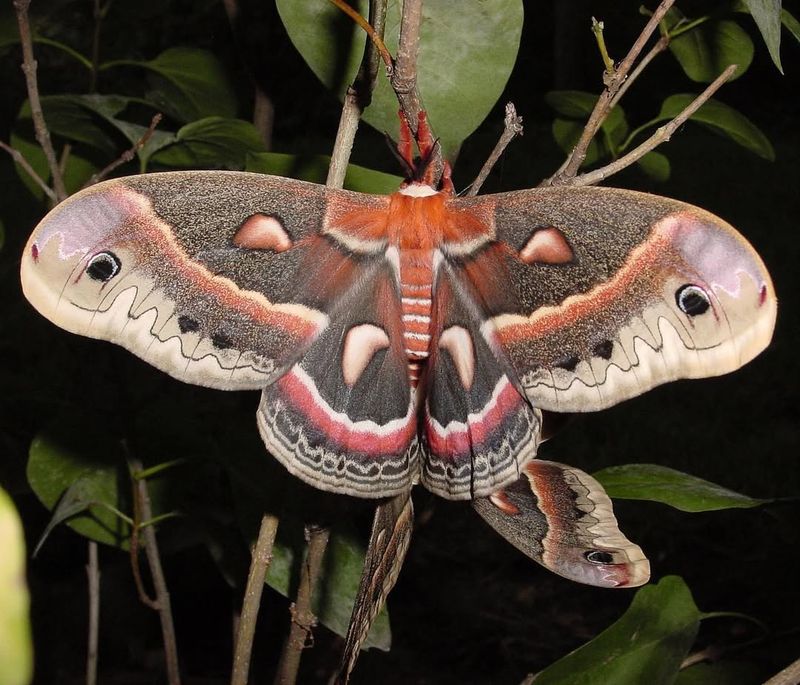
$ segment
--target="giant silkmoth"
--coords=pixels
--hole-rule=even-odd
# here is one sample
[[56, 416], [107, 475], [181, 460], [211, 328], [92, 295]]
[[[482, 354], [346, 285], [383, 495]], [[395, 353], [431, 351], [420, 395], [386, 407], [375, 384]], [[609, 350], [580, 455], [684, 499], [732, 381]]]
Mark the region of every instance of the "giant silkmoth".
[[267, 448], [291, 473], [318, 488], [358, 497], [383, 498], [407, 492], [416, 482], [447, 499], [473, 500], [481, 516], [533, 558], [566, 577], [598, 585], [629, 586], [647, 582], [650, 566], [639, 548], [620, 534], [608, 498], [597, 481], [577, 469], [534, 459], [542, 435], [542, 412], [587, 412], [605, 408], [673, 379], [726, 374], [750, 360], [769, 343], [777, 311], [771, 280], [759, 256], [730, 225], [701, 209], [663, 197], [609, 188], [544, 188], [466, 198], [412, 178], [391, 196], [371, 196], [283, 178], [239, 172], [201, 171], [148, 174], [108, 181], [86, 189], [57, 206], [32, 233], [21, 262], [23, 292], [41, 314], [68, 331], [117, 343], [179, 380], [225, 390], [262, 389], [256, 423]]

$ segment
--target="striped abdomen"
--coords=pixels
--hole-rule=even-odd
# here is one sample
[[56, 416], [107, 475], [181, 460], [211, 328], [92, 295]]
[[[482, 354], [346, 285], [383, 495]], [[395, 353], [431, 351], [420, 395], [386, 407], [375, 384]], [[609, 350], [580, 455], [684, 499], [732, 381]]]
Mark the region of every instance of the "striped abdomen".
[[402, 301], [402, 319], [405, 350], [409, 363], [409, 376], [414, 386], [419, 378], [420, 366], [429, 355], [432, 293], [433, 272], [432, 261], [432, 250], [403, 250], [400, 255], [400, 285]]

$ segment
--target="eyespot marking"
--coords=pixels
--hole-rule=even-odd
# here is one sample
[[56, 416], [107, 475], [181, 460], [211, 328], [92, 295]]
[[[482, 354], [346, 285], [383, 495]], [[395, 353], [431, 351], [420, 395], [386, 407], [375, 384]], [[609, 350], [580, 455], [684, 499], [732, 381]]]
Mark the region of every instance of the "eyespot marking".
[[350, 328], [346, 334], [342, 350], [342, 358], [341, 362], [344, 381], [348, 387], [354, 386], [374, 355], [380, 350], [388, 347], [390, 343], [387, 333], [381, 328], [372, 324], [360, 324]]
[[251, 216], [244, 221], [233, 237], [233, 244], [238, 247], [249, 249], [258, 249], [269, 250], [280, 253], [292, 247], [292, 241], [285, 227], [283, 219], [275, 214], [262, 214], [258, 213]]
[[595, 345], [592, 351], [593, 356], [601, 358], [605, 360], [609, 360], [613, 353], [613, 349], [614, 343], [610, 340], [605, 340]]
[[519, 252], [520, 259], [527, 264], [537, 263], [542, 264], [565, 264], [574, 261], [574, 253], [563, 233], [558, 229], [552, 226], [536, 230]]
[[177, 321], [179, 329], [181, 333], [196, 332], [199, 330], [200, 326], [198, 322], [190, 317], [185, 315], [180, 315]]
[[574, 372], [577, 366], [580, 361], [580, 358], [574, 355], [572, 355], [561, 360], [555, 363], [554, 367], [563, 369], [569, 372]]
[[589, 562], [599, 564], [609, 564], [614, 563], [614, 558], [612, 554], [606, 551], [600, 550], [590, 550], [584, 553], [584, 556]]
[[85, 272], [91, 279], [105, 283], [115, 276], [119, 271], [121, 267], [121, 261], [111, 252], [99, 252], [90, 259]]
[[708, 296], [704, 290], [697, 286], [690, 284], [686, 284], [678, 289], [675, 294], [676, 302], [680, 310], [688, 316], [693, 317], [703, 314], [710, 308], [710, 304]]

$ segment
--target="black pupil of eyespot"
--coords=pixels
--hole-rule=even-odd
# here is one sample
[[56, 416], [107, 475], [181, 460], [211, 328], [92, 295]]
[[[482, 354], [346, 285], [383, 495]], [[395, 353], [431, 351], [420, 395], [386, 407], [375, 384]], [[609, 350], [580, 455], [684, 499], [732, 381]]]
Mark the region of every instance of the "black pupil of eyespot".
[[683, 312], [689, 316], [696, 316], [702, 314], [708, 310], [710, 306], [707, 296], [700, 288], [690, 285], [685, 285], [676, 292], [676, 300], [679, 307]]
[[604, 564], [613, 563], [614, 560], [612, 555], [608, 552], [597, 550], [592, 550], [585, 553], [585, 558], [589, 561], [593, 563], [600, 563]]
[[98, 281], [105, 282], [112, 278], [119, 271], [120, 265], [119, 259], [112, 253], [108, 252], [104, 252], [96, 255], [92, 258], [86, 270], [87, 275], [91, 278]]

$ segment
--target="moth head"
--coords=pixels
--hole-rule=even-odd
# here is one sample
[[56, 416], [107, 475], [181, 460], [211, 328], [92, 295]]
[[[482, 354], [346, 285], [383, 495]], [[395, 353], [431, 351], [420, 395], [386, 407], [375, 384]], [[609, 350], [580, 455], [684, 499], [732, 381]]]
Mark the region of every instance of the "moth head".
[[674, 313], [673, 324], [679, 336], [692, 343], [687, 346], [694, 350], [706, 371], [713, 366], [719, 367], [719, 374], [732, 370], [748, 362], [768, 345], [774, 328], [777, 304], [771, 279], [761, 259], [752, 247], [732, 228], [718, 218], [694, 208], [662, 219], [661, 234], [669, 237], [668, 275], [665, 279], [662, 296]]
[[141, 245], [134, 245], [125, 239], [134, 224], [139, 224], [151, 209], [145, 198], [113, 181], [93, 187], [66, 200], [51, 211], [36, 228], [26, 246], [21, 265], [21, 280], [25, 296], [41, 314], [60, 326], [76, 333], [92, 335], [97, 312], [108, 310], [124, 289], [119, 288], [143, 256]]

